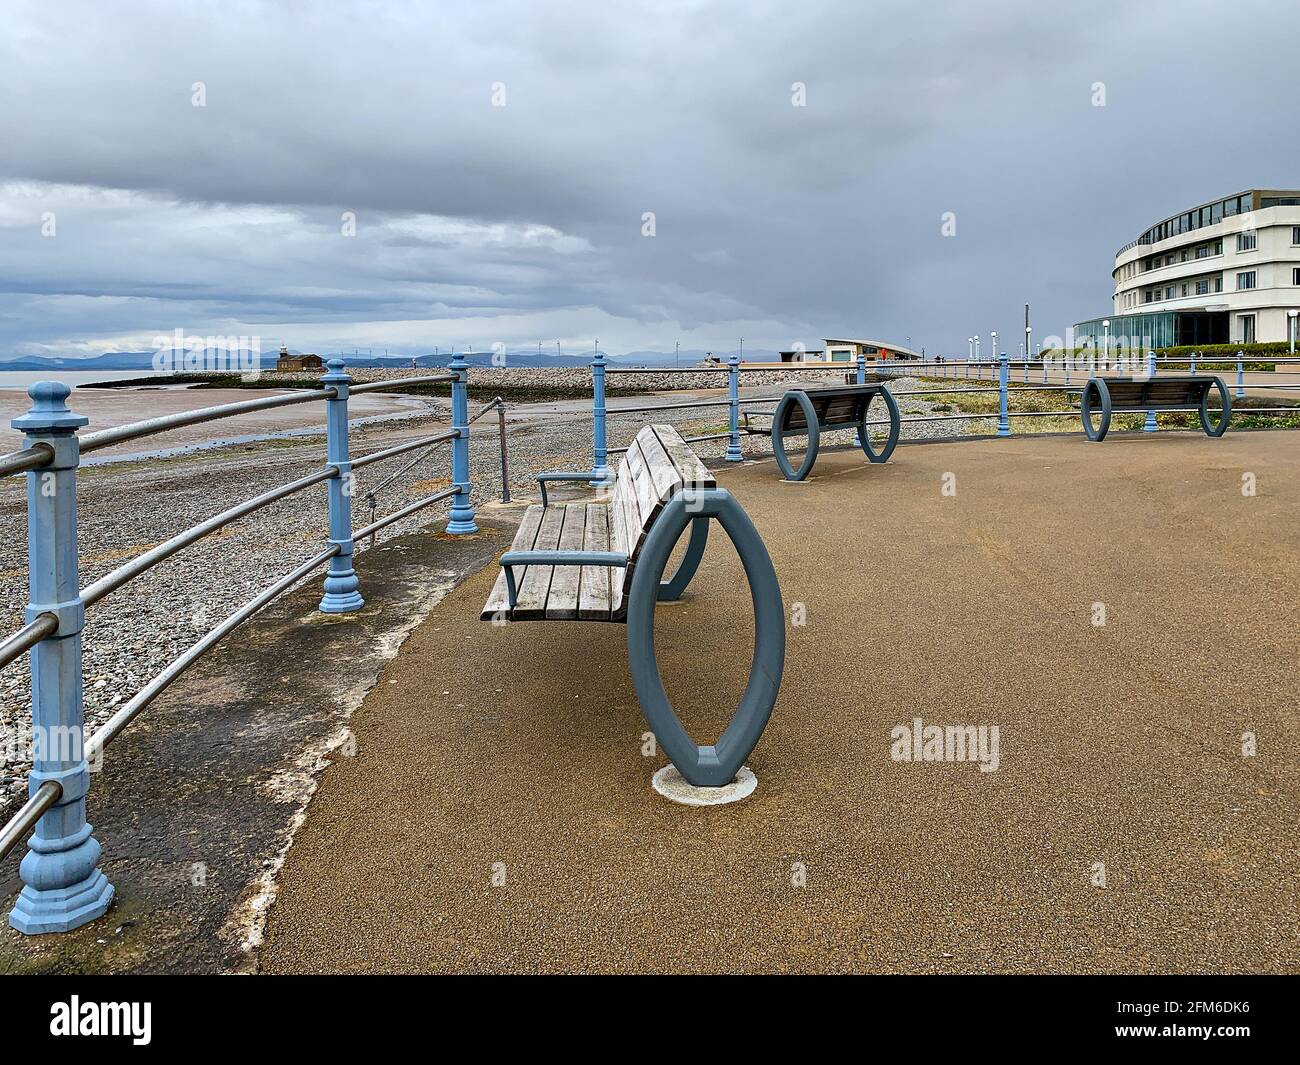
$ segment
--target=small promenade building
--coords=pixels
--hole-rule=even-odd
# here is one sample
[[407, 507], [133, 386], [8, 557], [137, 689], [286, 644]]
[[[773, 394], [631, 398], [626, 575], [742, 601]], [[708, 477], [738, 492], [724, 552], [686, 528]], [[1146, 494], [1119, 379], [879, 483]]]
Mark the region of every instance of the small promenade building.
[[1300, 309], [1300, 190], [1264, 190], [1256, 189], [1199, 205], [1158, 222], [1116, 253], [1113, 272], [1113, 313], [1074, 325], [1076, 347], [1103, 347], [1108, 323], [1112, 345], [1158, 348], [1187, 345], [1240, 344], [1288, 341], [1293, 320], [1287, 312]]
[[824, 339], [821, 348], [797, 348], [779, 351], [780, 362], [821, 362], [854, 363], [860, 354], [867, 362], [892, 359], [919, 359], [921, 355], [903, 346], [878, 340], [842, 339]]
[[276, 367], [277, 371], [323, 371], [323, 362], [320, 356], [312, 354], [291, 355], [286, 346], [282, 346], [279, 352]]

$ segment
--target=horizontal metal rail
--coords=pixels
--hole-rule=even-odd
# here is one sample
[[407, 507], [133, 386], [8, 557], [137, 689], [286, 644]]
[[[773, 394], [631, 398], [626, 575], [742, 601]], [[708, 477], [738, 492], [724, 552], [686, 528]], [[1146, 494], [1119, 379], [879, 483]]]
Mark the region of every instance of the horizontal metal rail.
[[57, 617], [51, 613], [42, 613], [0, 643], [0, 668], [6, 666], [47, 637], [52, 635], [57, 631], [59, 624]]
[[632, 407], [607, 408], [606, 415], [631, 414], [670, 410], [707, 407], [730, 406], [730, 400], [724, 397], [717, 400], [695, 401], [686, 401], [678, 403], [660, 404]]
[[54, 781], [45, 781], [0, 831], [0, 859], [4, 858], [14, 847], [26, 837], [46, 811], [56, 803], [62, 794], [62, 786]]
[[228, 524], [280, 499], [337, 475], [338, 467], [332, 465], [297, 480], [277, 487], [225, 510], [179, 533], [107, 574], [81, 590], [81, 597], [88, 607], [178, 551]]
[[54, 449], [47, 444], [42, 443], [0, 457], [0, 476], [6, 476], [14, 473], [25, 472], [43, 467], [54, 459]]
[[[850, 362], [833, 362], [790, 364], [748, 364], [741, 362], [737, 368], [740, 373], [826, 372], [841, 372], [847, 369], [853, 369], [854, 364]], [[679, 374], [702, 373], [730, 373], [730, 367], [726, 364], [700, 367], [623, 367], [605, 366], [605, 374]]]
[[505, 403], [503, 397], [497, 396], [484, 405], [479, 411], [468, 419], [468, 424], [473, 424], [490, 411], [500, 407], [504, 407]]
[[273, 584], [210, 631], [152, 679], [102, 726], [93, 735], [85, 745], [85, 758], [93, 764], [101, 752], [119, 735], [133, 719], [198, 659], [234, 629], [338, 553], [339, 545], [333, 544]]
[[97, 431], [80, 436], [80, 452], [85, 454], [122, 442], [187, 426], [221, 419], [255, 411], [334, 398], [338, 393], [332, 388], [302, 391], [185, 411]]
[[459, 376], [455, 373], [442, 373], [417, 377], [399, 378], [351, 385], [349, 390], [351, 394], [387, 389], [392, 390], [396, 388], [427, 384], [456, 381]]
[[458, 494], [458, 489], [453, 485], [414, 502], [372, 523], [353, 532], [353, 540], [360, 540], [372, 535], [378, 531], [415, 512], [441, 500]]
[[457, 438], [459, 434], [459, 430], [452, 429], [401, 444], [356, 458], [350, 461], [354, 469], [406, 453], [427, 445], [432, 445]]

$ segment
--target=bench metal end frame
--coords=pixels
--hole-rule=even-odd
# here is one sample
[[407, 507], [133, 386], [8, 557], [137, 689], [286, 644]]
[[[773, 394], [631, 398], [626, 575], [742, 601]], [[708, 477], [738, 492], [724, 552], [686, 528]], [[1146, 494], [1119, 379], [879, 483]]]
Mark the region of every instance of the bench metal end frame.
[[[736, 499], [724, 489], [685, 489], [670, 500], [650, 528], [640, 554], [628, 599], [627, 628], [629, 667], [645, 719], [665, 753], [691, 785], [710, 787], [722, 786], [732, 781], [762, 735], [779, 693], [785, 650], [785, 621], [783, 603], [775, 570], [760, 534]], [[748, 682], [732, 720], [714, 745], [697, 745], [673, 711], [663, 684], [654, 647], [654, 614], [664, 571], [673, 550], [688, 524], [716, 519], [733, 542], [747, 575], [755, 616], [755, 644]]]

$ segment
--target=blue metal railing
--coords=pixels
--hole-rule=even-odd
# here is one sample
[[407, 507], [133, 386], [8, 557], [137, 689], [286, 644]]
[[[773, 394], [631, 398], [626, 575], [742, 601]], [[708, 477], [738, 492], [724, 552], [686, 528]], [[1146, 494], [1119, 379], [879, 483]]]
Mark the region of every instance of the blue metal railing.
[[[32, 833], [19, 870], [24, 886], [8, 918], [11, 926], [27, 934], [72, 930], [106, 912], [114, 889], [98, 866], [101, 850], [85, 817], [92, 767], [110, 742], [185, 670], [227, 634], [322, 565], [328, 565], [319, 610], [330, 613], [354, 612], [364, 605], [352, 561], [354, 542], [443, 499], [453, 501], [446, 532], [455, 535], [477, 532], [470, 492], [467, 362], [456, 355], [444, 373], [353, 385], [341, 359], [331, 360], [321, 389], [244, 401], [170, 415], [80, 435], [89, 419], [68, 409], [69, 386], [48, 380], [30, 386], [31, 408], [11, 424], [25, 433], [24, 449], [0, 458], [0, 475], [23, 472], [27, 477], [28, 562], [31, 593], [23, 627], [0, 643], [0, 669], [30, 651], [33, 751], [27, 802], [0, 831], [0, 859]], [[124, 441], [252, 411], [317, 401], [326, 403], [327, 456], [324, 468], [237, 504], [169, 538], [83, 588], [79, 582], [76, 481], [81, 455]], [[328, 487], [329, 536], [326, 548], [268, 587], [204, 636], [144, 686], [89, 738], [85, 738], [81, 641], [86, 609], [160, 562], [237, 519], [323, 481]], [[352, 393], [435, 382], [451, 383], [452, 429], [352, 459], [349, 452], [348, 400]], [[443, 442], [451, 443], [452, 486], [417, 500], [362, 528], [353, 529], [351, 504], [357, 468]]]
[[[1194, 375], [1202, 362], [1236, 363], [1236, 398], [1245, 397], [1244, 366], [1246, 361], [1273, 364], [1278, 375], [1300, 376], [1300, 368], [1284, 370], [1279, 367], [1300, 364], [1297, 356], [1249, 357], [1239, 350], [1233, 358], [1219, 358], [1198, 353], [1185, 357], [1146, 355], [1074, 356], [1053, 361], [1045, 358], [1012, 360], [1007, 353], [982, 358], [878, 360], [869, 367], [877, 377], [916, 377], [961, 380], [990, 380], [992, 387], [924, 388], [892, 392], [896, 398], [941, 393], [998, 393], [998, 412], [908, 416], [901, 419], [903, 425], [995, 419], [997, 437], [1011, 436], [1012, 418], [1079, 417], [1078, 408], [1050, 411], [1017, 411], [1010, 409], [1012, 392], [1023, 391], [1077, 393], [1082, 385], [1071, 382], [1071, 369], [1094, 377], [1099, 370], [1156, 377], [1161, 364], [1188, 365]], [[739, 409], [747, 404], [770, 403], [777, 397], [740, 398], [739, 374], [808, 372], [824, 374], [848, 371], [857, 383], [865, 383], [868, 365], [861, 355], [851, 363], [822, 362], [742, 366], [733, 354], [725, 365], [681, 368], [611, 368], [599, 354], [592, 364], [593, 396], [593, 484], [600, 482], [595, 473], [608, 474], [608, 458], [627, 449], [608, 447], [607, 422], [608, 417], [697, 408], [728, 407], [727, 431], [686, 438], [689, 443], [727, 439], [726, 462], [741, 461]], [[726, 398], [607, 407], [605, 389], [607, 375], [633, 373], [672, 375], [727, 374]], [[1248, 387], [1259, 390], [1300, 390], [1300, 383], [1251, 383]], [[1253, 413], [1284, 413], [1296, 410], [1291, 407], [1252, 407]], [[1049, 371], [1059, 362], [1064, 383], [1048, 383]], [[1154, 411], [1148, 411], [1143, 429], [1152, 433], [1157, 429]], [[1042, 369], [1042, 384], [1030, 384], [1031, 369]], [[1023, 371], [1021, 384], [1011, 383], [1014, 371]], [[889, 424], [883, 420], [866, 423], [870, 426]]]

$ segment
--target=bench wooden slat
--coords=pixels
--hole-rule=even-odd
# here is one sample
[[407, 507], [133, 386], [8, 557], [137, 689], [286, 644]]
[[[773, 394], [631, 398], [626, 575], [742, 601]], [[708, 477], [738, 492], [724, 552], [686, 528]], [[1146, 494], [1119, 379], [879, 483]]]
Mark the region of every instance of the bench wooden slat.
[[716, 479], [674, 427], [667, 425], [655, 425], [650, 427], [673, 462], [682, 479], [684, 487], [709, 488], [716, 488]]
[[650, 483], [640, 448], [634, 439], [625, 456], [629, 480], [625, 506], [626, 518], [627, 552], [633, 564], [642, 544], [651, 506], [646, 488]]
[[648, 470], [653, 481], [657, 498], [662, 501], [670, 499], [683, 485], [682, 476], [655, 433], [649, 434], [639, 434], [636, 442], [640, 447]]
[[[545, 617], [545, 609], [554, 567], [540, 565], [528, 567], [523, 581], [518, 584], [518, 594], [515, 607], [511, 615], [514, 620], [540, 619]], [[564, 522], [565, 508], [559, 505], [545, 508], [534, 546], [536, 550], [557, 550]]]
[[[622, 585], [622, 568], [612, 570], [606, 567], [584, 566], [581, 571], [578, 612], [579, 620], [609, 620], [611, 608], [610, 586], [612, 578]], [[586, 505], [586, 509], [583, 550], [592, 551], [618, 550], [611, 547], [609, 522], [610, 508], [607, 504], [593, 503]]]
[[[534, 547], [544, 508], [539, 504], [529, 505], [526, 510], [511, 545], [511, 550], [528, 550]], [[496, 581], [481, 613], [482, 620], [490, 620], [499, 613], [508, 612], [508, 592], [504, 569], [498, 575]], [[526, 575], [526, 568], [516, 568], [515, 573], [517, 580]]]
[[[583, 566], [554, 566], [549, 592], [545, 605], [545, 616], [547, 620], [575, 620], [578, 616], [579, 589]], [[564, 519], [558, 545], [559, 550], [581, 551], [584, 543], [587, 507], [584, 503], [569, 503], [564, 506]]]

